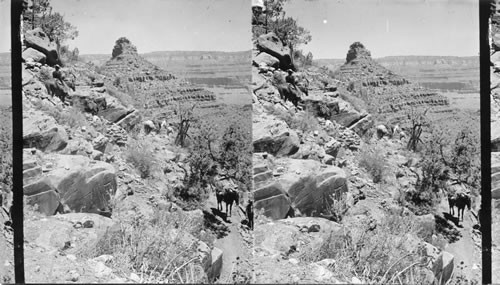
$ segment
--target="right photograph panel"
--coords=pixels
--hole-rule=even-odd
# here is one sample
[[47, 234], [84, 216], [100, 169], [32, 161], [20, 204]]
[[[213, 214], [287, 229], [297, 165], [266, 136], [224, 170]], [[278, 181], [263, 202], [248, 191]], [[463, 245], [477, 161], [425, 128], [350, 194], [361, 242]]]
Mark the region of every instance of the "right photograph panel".
[[481, 236], [478, 214], [481, 202], [480, 173], [479, 28], [478, 1], [455, 2], [445, 1], [398, 1], [254, 0], [252, 4], [253, 174], [253, 192], [255, 216], [254, 238], [254, 270], [256, 283], [285, 283], [442, 284], [481, 284]]

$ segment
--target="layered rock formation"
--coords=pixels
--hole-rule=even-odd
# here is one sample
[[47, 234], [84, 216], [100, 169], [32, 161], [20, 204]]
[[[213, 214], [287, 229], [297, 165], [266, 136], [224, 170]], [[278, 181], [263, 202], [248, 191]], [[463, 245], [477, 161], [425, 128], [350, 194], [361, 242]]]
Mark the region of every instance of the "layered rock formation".
[[393, 117], [395, 121], [404, 116], [400, 113], [407, 111], [412, 108], [430, 108], [430, 112], [441, 113], [450, 111], [448, 99], [436, 92], [428, 90], [416, 84], [410, 82], [402, 76], [398, 75], [382, 66], [371, 58], [370, 53], [362, 44], [354, 45], [348, 52], [347, 61], [337, 70], [332, 74], [342, 87], [358, 98], [367, 101], [371, 110], [388, 117]]
[[121, 48], [115, 48], [114, 54], [112, 58], [106, 62], [101, 71], [105, 76], [104, 80], [107, 85], [116, 87], [120, 90], [129, 94], [132, 102], [135, 107], [144, 110], [145, 116], [159, 120], [171, 117], [173, 111], [179, 103], [186, 103], [190, 102], [195, 103], [197, 107], [201, 109], [208, 108], [217, 108], [220, 103], [216, 102], [216, 98], [214, 94], [200, 87], [193, 86], [184, 80], [179, 79], [174, 75], [163, 70], [146, 60], [138, 54], [136, 48], [130, 43], [122, 43]]

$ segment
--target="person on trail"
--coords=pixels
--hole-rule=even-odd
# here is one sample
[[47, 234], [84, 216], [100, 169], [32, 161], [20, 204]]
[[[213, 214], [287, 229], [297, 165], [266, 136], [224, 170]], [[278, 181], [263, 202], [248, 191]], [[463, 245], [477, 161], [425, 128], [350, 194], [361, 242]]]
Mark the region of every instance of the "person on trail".
[[294, 70], [288, 69], [288, 74], [285, 78], [286, 82], [290, 84], [296, 90], [298, 90], [296, 85], [297, 81], [293, 71]]
[[60, 80], [62, 83], [63, 79], [62, 72], [60, 70], [60, 66], [56, 64], [54, 67], [55, 67], [55, 70], [52, 74], [53, 78], [56, 79]]
[[246, 212], [248, 220], [248, 225], [251, 230], [253, 230], [254, 224], [254, 220], [253, 205], [253, 201], [250, 200], [246, 207]]
[[64, 78], [62, 73], [58, 64], [57, 64], [53, 67], [55, 67], [55, 71], [52, 74], [53, 77], [56, 81], [57, 84], [57, 79], [63, 87], [67, 87], [66, 83], [64, 82]]

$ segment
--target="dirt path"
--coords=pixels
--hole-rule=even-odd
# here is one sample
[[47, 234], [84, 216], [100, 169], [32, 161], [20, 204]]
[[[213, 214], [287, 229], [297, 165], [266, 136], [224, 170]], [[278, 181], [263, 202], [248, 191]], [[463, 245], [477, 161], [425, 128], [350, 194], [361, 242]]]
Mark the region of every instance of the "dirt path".
[[[217, 218], [228, 227], [229, 231], [227, 235], [220, 239], [216, 240], [215, 246], [223, 251], [223, 265], [221, 275], [218, 283], [233, 283], [233, 273], [238, 276], [235, 278], [241, 278], [249, 273], [248, 270], [251, 269], [250, 263], [251, 251], [251, 247], [249, 243], [251, 238], [251, 232], [246, 227], [241, 225], [241, 221], [245, 219], [244, 213], [240, 210], [238, 206], [233, 205], [232, 216], [227, 218], [226, 222], [220, 217]], [[217, 206], [215, 197], [211, 197], [209, 200], [208, 206], [215, 209]], [[223, 211], [225, 214], [225, 203], [223, 203]]]
[[[481, 276], [481, 238], [473, 233], [473, 225], [476, 223], [474, 215], [466, 209], [464, 213], [464, 220], [459, 223], [461, 227], [457, 227], [461, 234], [460, 240], [447, 245], [444, 250], [452, 254], [455, 258], [454, 264], [455, 262], [454, 278], [459, 278], [463, 277], [469, 280], [477, 280], [480, 284]], [[445, 197], [441, 202], [438, 208], [440, 215], [444, 212], [449, 213], [449, 209], [447, 200]], [[457, 210], [455, 207], [455, 218], [457, 215]]]

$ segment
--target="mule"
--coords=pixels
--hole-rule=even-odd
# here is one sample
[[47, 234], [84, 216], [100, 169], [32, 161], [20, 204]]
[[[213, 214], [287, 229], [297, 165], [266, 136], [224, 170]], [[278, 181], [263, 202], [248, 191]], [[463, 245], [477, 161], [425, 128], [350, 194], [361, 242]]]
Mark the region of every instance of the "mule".
[[451, 215], [454, 216], [454, 207], [457, 207], [458, 216], [459, 222], [460, 220], [460, 210], [462, 214], [461, 216], [462, 218], [461, 220], [463, 221], [464, 212], [466, 205], [469, 211], [471, 208], [471, 199], [469, 195], [464, 193], [458, 193], [456, 194], [448, 194], [448, 201]]
[[296, 107], [298, 107], [298, 103], [302, 101], [301, 97], [301, 93], [302, 93], [299, 88], [295, 88], [290, 84], [279, 84], [277, 87], [281, 99], [285, 102], [288, 100]]
[[44, 82], [44, 84], [46, 88], [49, 95], [58, 97], [62, 102], [65, 102], [65, 98], [69, 95], [69, 88], [64, 84], [60, 81], [55, 79], [49, 79]]
[[[226, 204], [226, 216], [230, 217], [232, 212], [232, 206], [235, 201], [236, 206], [240, 205], [239, 204], [239, 194], [237, 190], [229, 189], [230, 190], [226, 190], [223, 197], [224, 201]], [[229, 212], [228, 210], [229, 207]]]

